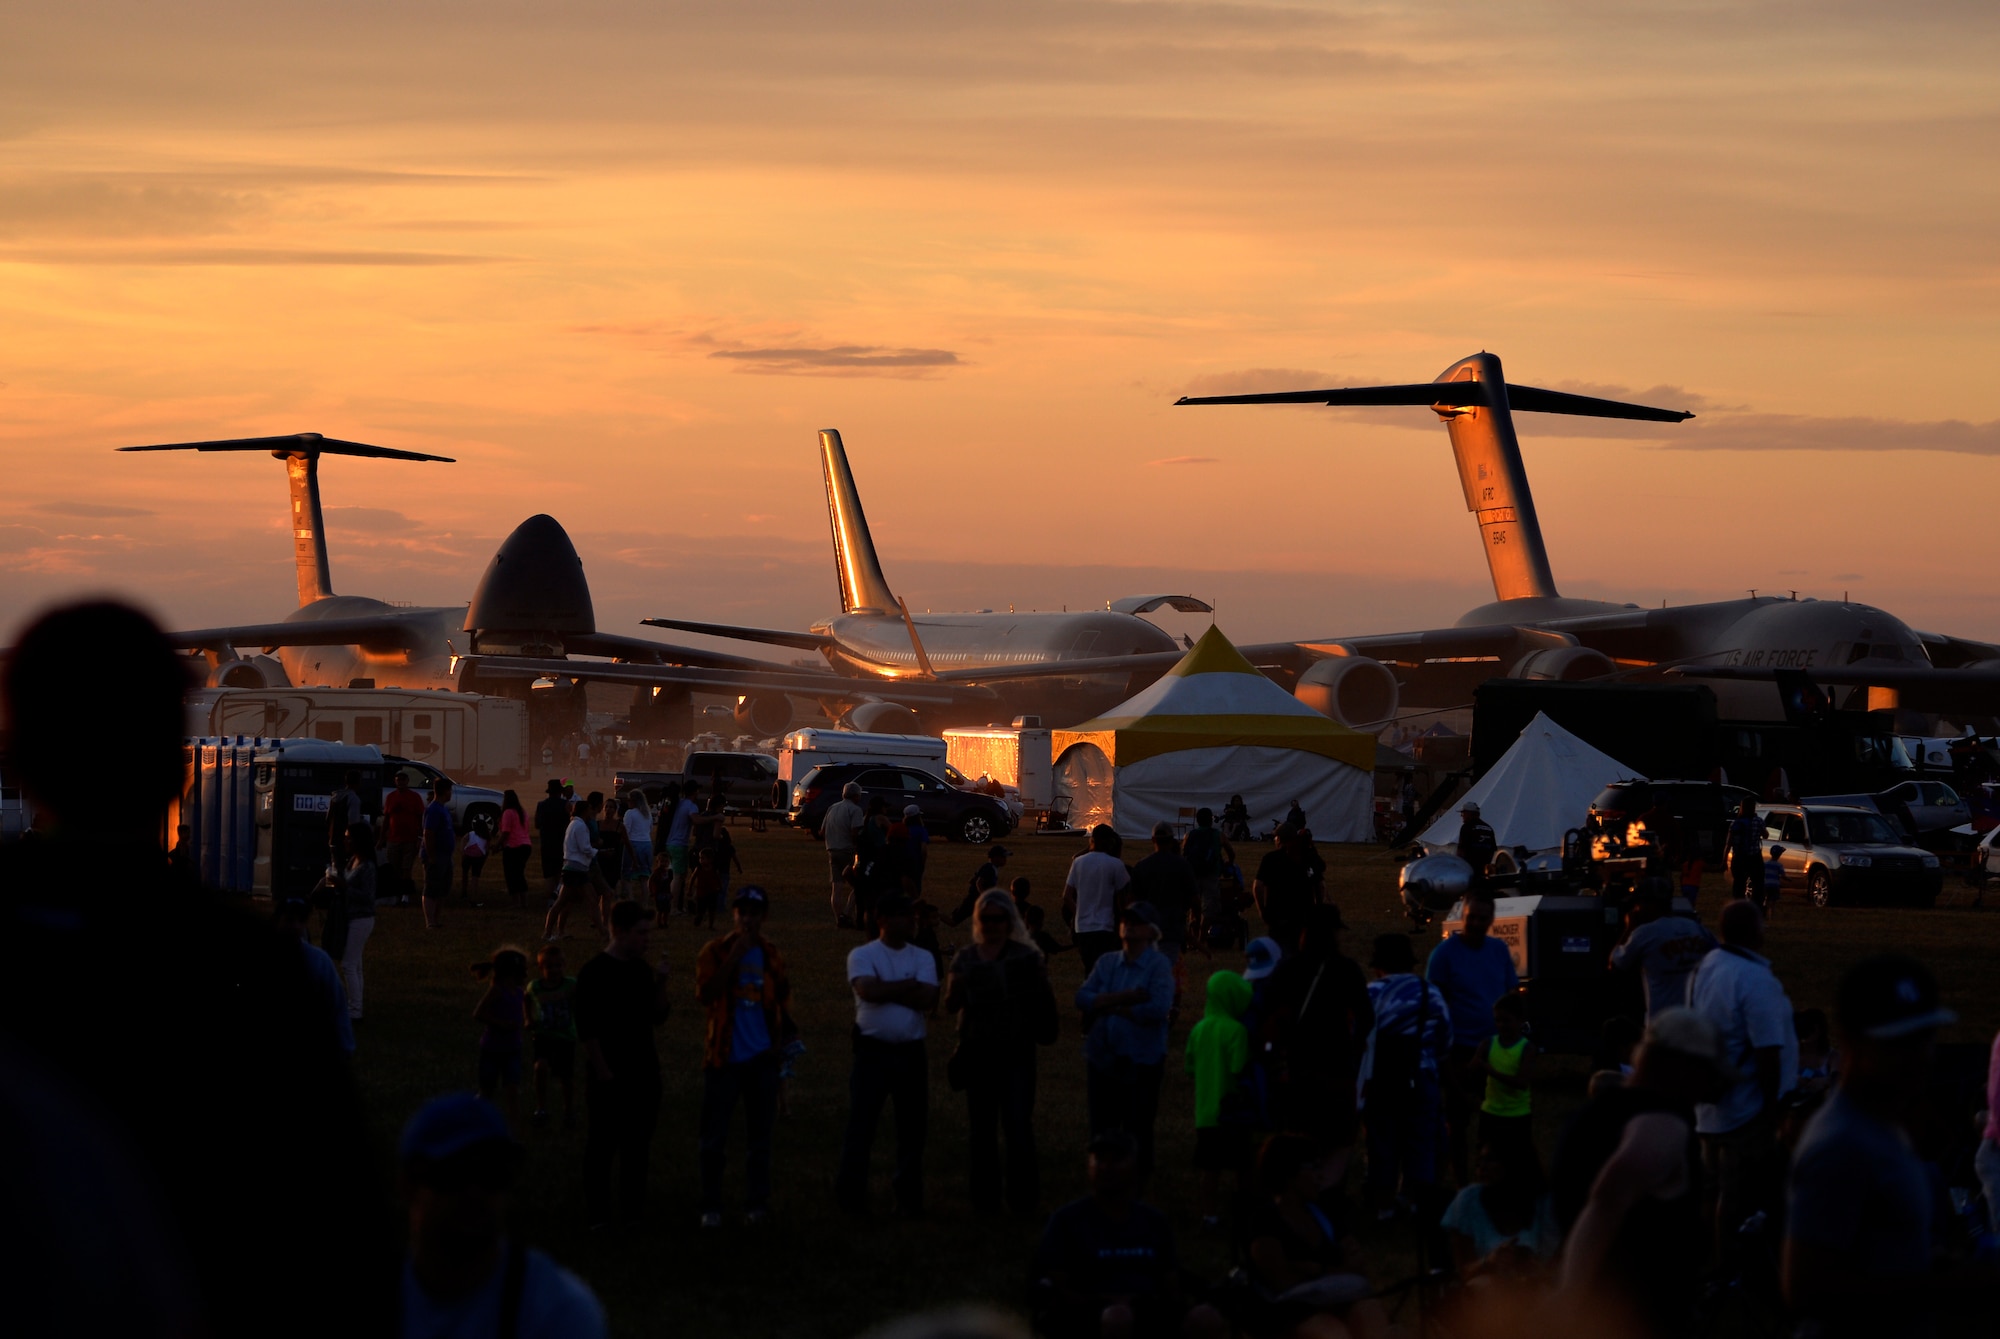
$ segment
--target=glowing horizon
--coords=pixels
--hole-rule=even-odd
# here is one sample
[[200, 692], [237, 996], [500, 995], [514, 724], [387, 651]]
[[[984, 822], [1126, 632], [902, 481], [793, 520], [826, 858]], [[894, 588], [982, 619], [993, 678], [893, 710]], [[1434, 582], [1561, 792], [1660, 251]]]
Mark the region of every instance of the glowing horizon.
[[1445, 622], [1491, 595], [1442, 431], [1428, 412], [1170, 407], [1178, 394], [1419, 380], [1483, 346], [1518, 380], [1697, 410], [1680, 428], [1520, 417], [1523, 444], [1558, 583], [1566, 593], [1658, 604], [1765, 590], [1868, 600], [1922, 627], [2000, 640], [2000, 596], [1988, 589], [1979, 502], [2000, 482], [2000, 421], [1985, 401], [1995, 301], [1996, 186], [1976, 171], [2000, 98], [1988, 77], [2000, 19], [1980, 7], [1602, 10], [1575, 2], [1504, 13], [1395, 5], [774, 6], [724, 13], [633, 4], [286, 11], [226, 2], [161, 14], [133, 5], [21, 13], [0, 69], [0, 308], [12, 338], [0, 386], [2, 640], [39, 604], [83, 590], [124, 590], [183, 625], [276, 617], [293, 603], [280, 469], [264, 459], [113, 457], [121, 444], [305, 430], [458, 457], [457, 466], [338, 461], [324, 475], [335, 589], [428, 603], [466, 599], [498, 540], [530, 512], [553, 513], [577, 539], [608, 631], [650, 614], [797, 625], [835, 605], [814, 430], [842, 428], [891, 584], [915, 608], [1091, 605], [1138, 590], [1189, 588], [1238, 640], [1381, 631]]

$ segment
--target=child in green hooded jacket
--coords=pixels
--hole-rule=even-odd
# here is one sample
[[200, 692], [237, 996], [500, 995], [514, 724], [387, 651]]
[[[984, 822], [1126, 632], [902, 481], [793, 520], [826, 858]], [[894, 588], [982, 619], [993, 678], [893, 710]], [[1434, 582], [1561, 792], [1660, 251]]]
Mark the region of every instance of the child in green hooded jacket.
[[1249, 1133], [1240, 1080], [1249, 1062], [1249, 1034], [1240, 1020], [1252, 998], [1251, 983], [1234, 971], [1216, 971], [1207, 980], [1205, 1015], [1191, 1030], [1186, 1044], [1186, 1067], [1194, 1080], [1196, 1145], [1193, 1162], [1198, 1173], [1198, 1207], [1204, 1229], [1220, 1227], [1220, 1185], [1223, 1171], [1233, 1174], [1239, 1195], [1248, 1161]]

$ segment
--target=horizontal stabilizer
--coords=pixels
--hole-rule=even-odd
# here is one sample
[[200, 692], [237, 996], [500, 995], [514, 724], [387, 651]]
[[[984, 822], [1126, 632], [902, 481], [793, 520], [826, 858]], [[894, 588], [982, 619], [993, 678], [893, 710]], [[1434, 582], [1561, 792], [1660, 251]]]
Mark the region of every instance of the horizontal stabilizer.
[[276, 454], [296, 454], [308, 456], [331, 455], [427, 462], [456, 463], [453, 458], [325, 437], [317, 433], [297, 433], [273, 436], [142, 445], [117, 448], [124, 452], [143, 452], [189, 450], [205, 452], [266, 451]]
[[1213, 613], [1212, 606], [1192, 596], [1175, 594], [1160, 594], [1124, 597], [1110, 602], [1106, 607], [1112, 612], [1140, 615], [1165, 607], [1179, 612], [1194, 613]]
[[812, 651], [834, 644], [833, 637], [807, 632], [758, 628], [665, 618], [641, 619], [641, 625], [668, 628], [709, 636], [762, 643]]
[[[1487, 384], [1476, 380], [1446, 383], [1430, 382], [1420, 384], [1202, 397], [1182, 397], [1176, 405], [1251, 404], [1316, 404], [1340, 407], [1379, 406], [1432, 406], [1471, 407], [1488, 405]], [[1505, 382], [1508, 403], [1513, 410], [1661, 422], [1680, 422], [1695, 416], [1690, 412], [1669, 410]]]

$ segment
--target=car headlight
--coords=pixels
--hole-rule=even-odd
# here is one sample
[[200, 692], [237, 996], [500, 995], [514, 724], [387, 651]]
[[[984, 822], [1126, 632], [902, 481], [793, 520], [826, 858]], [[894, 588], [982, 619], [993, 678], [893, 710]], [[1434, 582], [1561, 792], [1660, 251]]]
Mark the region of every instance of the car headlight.
[[1864, 855], [1844, 854], [1839, 857], [1839, 862], [1843, 867], [1867, 868], [1872, 866], [1872, 858]]
[[1926, 869], [1937, 869], [1940, 865], [1940, 860], [1935, 854], [1926, 854], [1921, 857], [1922, 867]]

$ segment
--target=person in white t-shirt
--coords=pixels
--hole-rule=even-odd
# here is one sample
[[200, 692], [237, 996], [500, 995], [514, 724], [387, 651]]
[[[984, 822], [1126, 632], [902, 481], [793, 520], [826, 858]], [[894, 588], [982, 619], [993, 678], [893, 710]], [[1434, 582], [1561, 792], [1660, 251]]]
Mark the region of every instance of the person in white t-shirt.
[[1074, 938], [1086, 976], [1099, 956], [1120, 949], [1118, 929], [1119, 894], [1131, 884], [1129, 868], [1111, 851], [1117, 840], [1112, 828], [1099, 824], [1090, 831], [1090, 850], [1072, 860], [1062, 900], [1064, 912], [1073, 918]]
[[920, 1216], [923, 1209], [923, 1156], [928, 1120], [927, 1017], [939, 998], [936, 960], [930, 951], [910, 943], [915, 911], [908, 898], [892, 893], [876, 904], [878, 938], [851, 951], [847, 971], [856, 999], [854, 1058], [850, 1082], [851, 1106], [836, 1183], [836, 1199], [844, 1212], [859, 1216], [867, 1213], [867, 1174], [876, 1127], [885, 1103], [893, 1099], [896, 1109], [896, 1159], [893, 1183], [900, 1214]]
[[1775, 1151], [1778, 1100], [1797, 1086], [1798, 1052], [1792, 1005], [1770, 962], [1757, 951], [1764, 945], [1762, 914], [1754, 903], [1740, 899], [1724, 904], [1716, 924], [1721, 946], [1704, 956], [1689, 981], [1688, 1005], [1718, 1031], [1738, 1080], [1714, 1102], [1697, 1104], [1695, 1111], [1709, 1201], [1715, 1206], [1718, 1241], [1734, 1242], [1738, 1227], [1756, 1210], [1777, 1207], [1758, 1198]]

